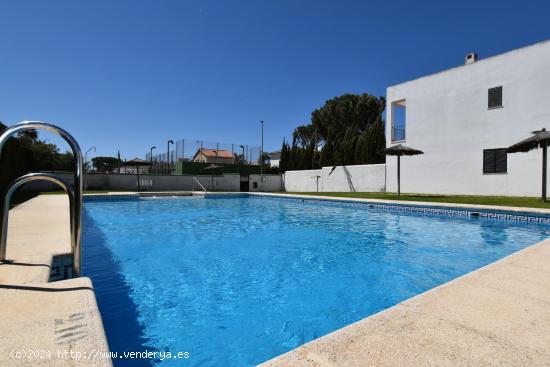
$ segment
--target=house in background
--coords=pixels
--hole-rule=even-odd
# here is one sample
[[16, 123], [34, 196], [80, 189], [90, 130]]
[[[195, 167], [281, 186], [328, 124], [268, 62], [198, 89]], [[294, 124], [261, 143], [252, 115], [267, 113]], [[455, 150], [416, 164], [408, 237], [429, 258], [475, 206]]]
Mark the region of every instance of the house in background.
[[195, 154], [192, 159], [193, 162], [210, 163], [235, 164], [236, 160], [232, 152], [225, 150], [217, 150], [215, 149], [199, 148]]
[[268, 155], [270, 167], [279, 167], [279, 164], [281, 155], [281, 151], [274, 151], [276, 152], [272, 152], [268, 153]]
[[[401, 173], [402, 191], [412, 193], [536, 196], [540, 194], [541, 167], [542, 163], [540, 151], [506, 155], [506, 148], [529, 135], [531, 131], [550, 127], [550, 40], [535, 44], [478, 61], [476, 54], [467, 54], [464, 65], [387, 88], [386, 133], [387, 147], [399, 143], [424, 151], [424, 155], [406, 158], [401, 162]], [[386, 191], [393, 192], [397, 190], [397, 165], [395, 159], [387, 159]]]

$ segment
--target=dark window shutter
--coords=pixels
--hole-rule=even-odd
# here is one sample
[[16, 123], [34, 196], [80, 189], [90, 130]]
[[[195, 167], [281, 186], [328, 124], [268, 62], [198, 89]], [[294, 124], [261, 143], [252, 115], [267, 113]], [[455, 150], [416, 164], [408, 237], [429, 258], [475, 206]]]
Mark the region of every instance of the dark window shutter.
[[495, 171], [495, 163], [494, 150], [484, 150], [483, 153], [483, 173], [494, 173]]
[[507, 173], [507, 151], [504, 147], [500, 149], [488, 149], [483, 151], [483, 173]]
[[506, 173], [507, 171], [507, 153], [506, 149], [497, 149], [499, 150], [495, 150], [495, 173]]
[[500, 87], [490, 88], [488, 91], [488, 108], [493, 108], [502, 107], [502, 86], [498, 86]]

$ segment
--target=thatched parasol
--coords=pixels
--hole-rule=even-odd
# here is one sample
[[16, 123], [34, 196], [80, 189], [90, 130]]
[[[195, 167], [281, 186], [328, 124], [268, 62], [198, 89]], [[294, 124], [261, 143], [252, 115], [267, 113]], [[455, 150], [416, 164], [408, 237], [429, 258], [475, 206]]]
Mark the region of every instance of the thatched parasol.
[[211, 191], [213, 191], [213, 182], [214, 170], [221, 168], [223, 167], [215, 164], [211, 164], [202, 169], [205, 170], [210, 170], [211, 172]]
[[550, 142], [550, 132], [544, 128], [539, 131], [533, 131], [532, 136], [517, 143], [507, 148], [507, 153], [526, 152], [530, 151], [534, 149], [542, 148], [542, 193], [541, 197], [542, 201], [546, 201], [547, 177], [547, 147]]
[[152, 164], [148, 161], [137, 158], [133, 159], [125, 162], [123, 166], [132, 166], [136, 167], [137, 177], [137, 181], [138, 191], [140, 191], [139, 169], [139, 167], [148, 166]]
[[398, 144], [381, 151], [386, 155], [397, 156], [397, 178], [398, 188], [397, 195], [400, 196], [400, 160], [401, 156], [405, 156], [425, 154], [422, 151], [401, 145], [402, 144]]

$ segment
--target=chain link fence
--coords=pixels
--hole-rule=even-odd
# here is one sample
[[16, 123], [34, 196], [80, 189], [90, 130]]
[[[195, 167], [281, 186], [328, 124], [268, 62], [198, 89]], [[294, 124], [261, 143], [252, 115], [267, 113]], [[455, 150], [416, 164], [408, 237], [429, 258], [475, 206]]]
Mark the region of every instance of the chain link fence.
[[[146, 160], [150, 162], [149, 173], [157, 175], [210, 174], [213, 169], [217, 174], [226, 173], [256, 173], [260, 168], [260, 156], [261, 148], [257, 146], [253, 146], [242, 144], [215, 142], [202, 140], [186, 139], [182, 139], [174, 142], [167, 142], [162, 153], [163, 147], [158, 146], [153, 151], [149, 151], [145, 153]], [[207, 167], [213, 164], [218, 167], [208, 169]]]

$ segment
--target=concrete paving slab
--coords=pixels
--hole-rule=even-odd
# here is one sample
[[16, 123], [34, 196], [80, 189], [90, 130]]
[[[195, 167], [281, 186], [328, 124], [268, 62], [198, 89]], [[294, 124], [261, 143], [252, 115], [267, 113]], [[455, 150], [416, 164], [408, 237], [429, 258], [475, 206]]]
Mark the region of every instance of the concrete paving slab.
[[0, 365], [12, 366], [27, 365], [56, 365], [71, 366], [75, 365], [110, 366], [111, 362], [101, 320], [90, 279], [86, 278], [78, 278], [58, 282], [20, 286], [0, 284], [0, 322], [2, 326], [0, 334]]
[[10, 217], [8, 231], [7, 258], [14, 262], [0, 264], [0, 365], [10, 366], [28, 365], [61, 366], [85, 365], [100, 366], [111, 366], [112, 364], [101, 318], [90, 279], [86, 278], [78, 278], [49, 283], [51, 269], [54, 256], [71, 254], [68, 198], [64, 195], [46, 195], [34, 198], [10, 210]]

